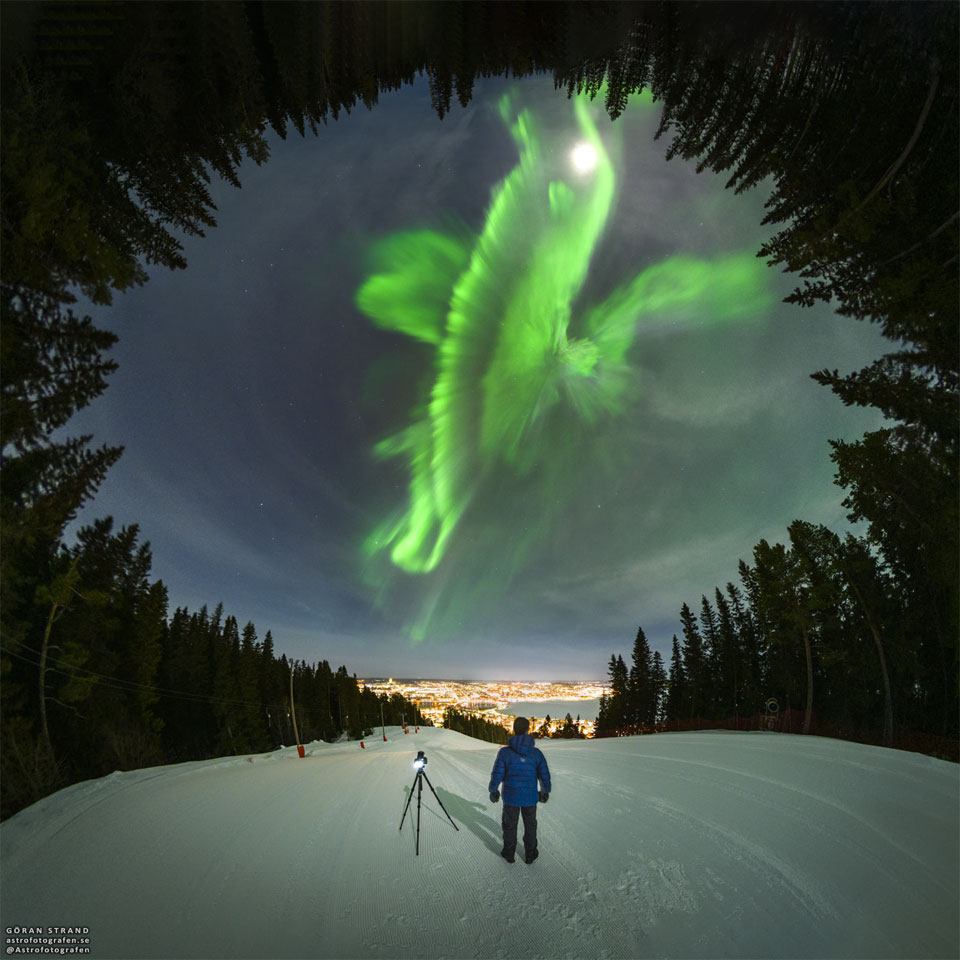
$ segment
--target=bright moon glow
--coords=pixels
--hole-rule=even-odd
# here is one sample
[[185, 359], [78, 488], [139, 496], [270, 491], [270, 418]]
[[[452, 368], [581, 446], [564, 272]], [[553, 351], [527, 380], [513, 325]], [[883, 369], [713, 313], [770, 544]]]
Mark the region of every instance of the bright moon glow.
[[571, 158], [573, 165], [577, 172], [582, 173], [587, 173], [593, 170], [597, 163], [597, 153], [595, 148], [588, 143], [583, 142], [577, 145], [571, 152]]

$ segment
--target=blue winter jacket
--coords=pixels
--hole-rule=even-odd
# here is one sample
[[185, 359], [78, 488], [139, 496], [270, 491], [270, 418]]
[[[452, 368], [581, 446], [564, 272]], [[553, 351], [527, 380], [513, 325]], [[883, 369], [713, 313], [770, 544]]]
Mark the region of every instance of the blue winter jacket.
[[505, 804], [515, 806], [531, 806], [538, 803], [538, 778], [543, 792], [549, 793], [551, 788], [550, 774], [544, 755], [534, 744], [534, 740], [528, 733], [510, 737], [507, 746], [500, 749], [495, 760], [488, 789], [492, 794], [503, 782], [502, 799]]

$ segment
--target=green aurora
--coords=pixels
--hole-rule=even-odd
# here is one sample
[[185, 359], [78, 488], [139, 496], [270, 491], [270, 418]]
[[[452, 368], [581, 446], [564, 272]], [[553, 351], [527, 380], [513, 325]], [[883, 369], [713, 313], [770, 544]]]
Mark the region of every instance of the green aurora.
[[[375, 242], [371, 251], [372, 272], [355, 295], [358, 308], [380, 328], [409, 336], [433, 347], [433, 362], [422, 390], [425, 401], [410, 411], [408, 424], [373, 446], [377, 459], [401, 459], [409, 473], [408, 504], [378, 524], [362, 545], [370, 582], [386, 594], [381, 554], [403, 574], [435, 578], [406, 627], [414, 641], [431, 635], [439, 609], [491, 602], [528, 560], [533, 544], [564, 510], [574, 508], [565, 479], [592, 431], [602, 422], [634, 413], [643, 388], [636, 359], [638, 335], [659, 329], [757, 321], [773, 301], [765, 265], [749, 250], [706, 260], [677, 254], [651, 264], [593, 306], [581, 306], [578, 300], [616, 204], [620, 127], [607, 123], [603, 137], [596, 126], [603, 108], [582, 95], [571, 100], [578, 141], [592, 148], [593, 168], [576, 170], [569, 159], [574, 139], [562, 148], [539, 135], [537, 118], [506, 95], [498, 106], [519, 150], [519, 163], [494, 187], [480, 235], [421, 228], [395, 233]], [[462, 574], [444, 570], [466, 513], [482, 500], [484, 512], [494, 508], [504, 484], [526, 489], [527, 511], [522, 529], [515, 526], [506, 507], [488, 545], [505, 559], [495, 570], [473, 570], [470, 589], [457, 589], [460, 600], [455, 605], [449, 596]], [[642, 98], [634, 109], [650, 109], [650, 98]]]

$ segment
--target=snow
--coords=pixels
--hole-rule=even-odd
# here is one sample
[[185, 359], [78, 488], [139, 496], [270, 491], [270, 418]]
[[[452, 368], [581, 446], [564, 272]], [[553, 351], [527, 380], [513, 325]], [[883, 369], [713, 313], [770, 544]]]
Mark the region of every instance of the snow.
[[[92, 957], [387, 957], [897, 957], [958, 957], [959, 767], [925, 756], [821, 738], [764, 733], [688, 733], [590, 741], [541, 741], [555, 787], [548, 804], [538, 807], [540, 860], [509, 865], [500, 856], [500, 806], [488, 803], [487, 784], [497, 747], [447, 730], [390, 728], [365, 742], [313, 743], [300, 760], [295, 749], [126, 772], [70, 786], [0, 824], [2, 926], [87, 926]], [[420, 749], [429, 757], [426, 773], [460, 831], [455, 831], [424, 783], [419, 857], [415, 856], [416, 797], [398, 830]]]

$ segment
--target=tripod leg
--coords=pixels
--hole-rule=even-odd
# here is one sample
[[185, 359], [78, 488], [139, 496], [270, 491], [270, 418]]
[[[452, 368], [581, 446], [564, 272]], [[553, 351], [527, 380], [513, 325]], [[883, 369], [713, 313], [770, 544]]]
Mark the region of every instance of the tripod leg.
[[459, 832], [459, 829], [446, 810], [443, 804], [425, 773], [421, 771], [423, 778], [426, 779], [429, 786], [443, 811], [457, 831]]
[[421, 806], [422, 784], [423, 775], [422, 770], [418, 772], [418, 788], [417, 797], [418, 801], [417, 810], [417, 820], [416, 837], [415, 852], [417, 856], [419, 853], [419, 838], [420, 828]]
[[405, 804], [400, 824], [400, 828], [402, 831], [402, 825], [404, 821], [405, 816], [410, 804], [413, 794], [413, 787], [417, 782], [419, 776], [419, 772], [415, 776], [414, 784], [411, 785], [411, 789]]

